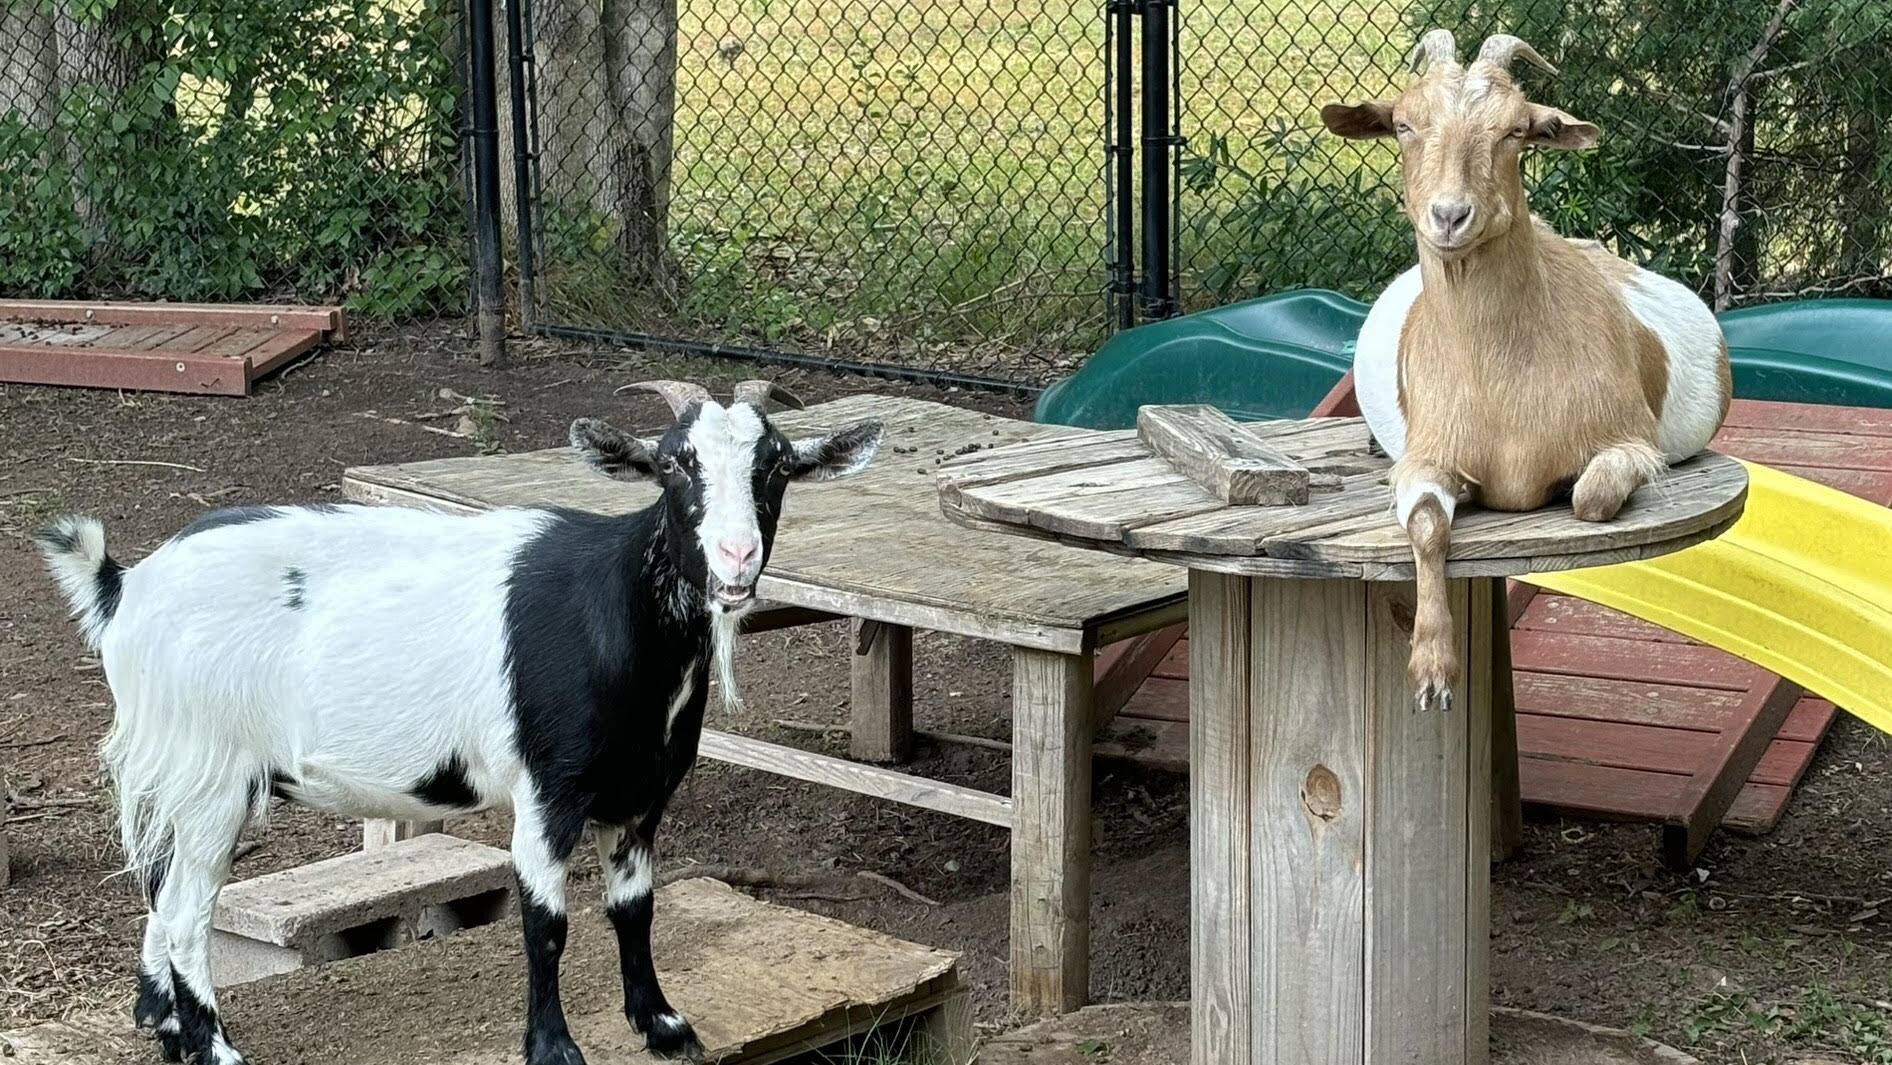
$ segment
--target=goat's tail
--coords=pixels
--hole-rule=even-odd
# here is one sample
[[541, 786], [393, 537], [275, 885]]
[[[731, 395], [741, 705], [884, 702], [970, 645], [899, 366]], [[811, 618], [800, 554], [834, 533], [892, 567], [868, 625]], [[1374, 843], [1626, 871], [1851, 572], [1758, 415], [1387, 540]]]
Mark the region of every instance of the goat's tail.
[[106, 628], [118, 608], [124, 568], [107, 554], [103, 525], [97, 520], [88, 516], [68, 515], [57, 519], [36, 535], [35, 540], [51, 572], [71, 607], [86, 643], [96, 651]]

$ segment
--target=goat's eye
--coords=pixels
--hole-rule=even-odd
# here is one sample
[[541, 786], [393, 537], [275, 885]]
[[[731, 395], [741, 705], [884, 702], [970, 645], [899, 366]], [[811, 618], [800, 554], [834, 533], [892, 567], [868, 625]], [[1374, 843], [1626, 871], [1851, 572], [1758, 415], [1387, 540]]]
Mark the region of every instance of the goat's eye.
[[660, 472], [667, 476], [678, 474], [680, 468], [674, 456], [665, 456], [660, 461]]
[[783, 476], [787, 476], [793, 472], [794, 466], [794, 461], [792, 457], [785, 457], [776, 464], [774, 471], [777, 475]]
[[1394, 131], [1397, 136], [1408, 136], [1412, 131], [1412, 127], [1408, 124], [1404, 122], [1396, 122], [1394, 124]]
[[1509, 131], [1508, 136], [1511, 139], [1523, 139], [1529, 132], [1528, 126], [1524, 125], [1520, 125]]

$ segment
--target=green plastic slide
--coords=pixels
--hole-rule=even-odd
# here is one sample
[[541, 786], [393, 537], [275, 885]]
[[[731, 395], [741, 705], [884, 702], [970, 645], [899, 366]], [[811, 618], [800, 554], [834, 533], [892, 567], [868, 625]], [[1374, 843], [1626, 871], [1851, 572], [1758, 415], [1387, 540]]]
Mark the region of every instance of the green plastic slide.
[[[1208, 402], [1243, 420], [1305, 417], [1351, 365], [1352, 347], [1369, 306], [1327, 289], [1293, 290], [1140, 326], [1113, 336], [1077, 373], [1053, 384], [1042, 393], [1034, 413], [1037, 421], [1102, 429], [1133, 427], [1138, 405]], [[1719, 315], [1730, 344], [1735, 393], [1739, 398], [1892, 408], [1892, 300], [1836, 299], [1787, 302], [1728, 311]]]

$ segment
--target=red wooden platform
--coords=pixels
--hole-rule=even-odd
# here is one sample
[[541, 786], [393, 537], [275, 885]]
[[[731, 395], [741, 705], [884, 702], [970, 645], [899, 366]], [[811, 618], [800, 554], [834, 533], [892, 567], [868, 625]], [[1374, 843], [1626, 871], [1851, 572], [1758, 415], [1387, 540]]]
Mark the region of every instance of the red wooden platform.
[[[1691, 863], [1716, 826], [1746, 833], [1762, 833], [1774, 827], [1834, 717], [1834, 705], [1742, 659], [1604, 607], [1512, 582], [1508, 595], [1518, 768], [1515, 786], [1526, 808], [1595, 819], [1655, 822], [1664, 825], [1664, 858], [1675, 866]], [[1736, 401], [1714, 447], [1892, 507], [1892, 410]], [[1188, 765], [1188, 643], [1183, 625], [1105, 649], [1097, 664], [1098, 753], [1182, 772]], [[1317, 414], [1354, 414], [1350, 381], [1344, 381]]]
[[247, 396], [254, 381], [328, 340], [344, 339], [345, 325], [340, 307], [0, 300], [0, 381], [24, 383]]

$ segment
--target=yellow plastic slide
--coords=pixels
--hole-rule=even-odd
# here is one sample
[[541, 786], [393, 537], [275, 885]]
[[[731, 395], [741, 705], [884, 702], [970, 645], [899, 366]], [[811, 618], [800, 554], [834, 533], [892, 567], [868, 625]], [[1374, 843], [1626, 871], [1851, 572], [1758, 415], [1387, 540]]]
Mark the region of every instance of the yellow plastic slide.
[[1727, 651], [1784, 677], [1892, 734], [1892, 511], [1835, 489], [1745, 460], [1751, 482], [1742, 518], [1718, 539], [1648, 561], [1522, 577], [1540, 587], [1597, 602]]

